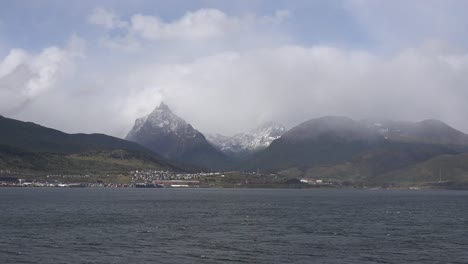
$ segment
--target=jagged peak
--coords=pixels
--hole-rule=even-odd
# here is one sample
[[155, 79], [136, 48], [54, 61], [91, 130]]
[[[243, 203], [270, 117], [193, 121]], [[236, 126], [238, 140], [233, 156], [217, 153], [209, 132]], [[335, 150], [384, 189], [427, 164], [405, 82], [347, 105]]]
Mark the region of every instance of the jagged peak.
[[163, 102], [165, 101], [161, 101], [161, 103], [153, 110], [153, 114], [155, 112], [163, 112], [172, 113], [171, 109], [169, 107], [166, 103]]
[[159, 106], [154, 109], [150, 114], [136, 120], [134, 125], [128, 134], [126, 138], [131, 140], [135, 138], [140, 132], [143, 128], [146, 131], [152, 131], [152, 133], [159, 130], [159, 133], [168, 134], [174, 134], [180, 137], [192, 138], [197, 136], [199, 132], [183, 119], [175, 114], [170, 110], [169, 106], [162, 101]]
[[166, 104], [162, 101], [159, 106], [156, 107], [151, 114], [150, 114], [145, 118], [145, 122], [147, 120], [154, 123], [155, 121], [159, 125], [163, 124], [158, 121], [166, 121], [166, 123], [171, 120], [171, 123], [179, 123], [186, 126], [187, 122], [186, 121], [171, 111], [171, 110], [167, 104]]
[[282, 136], [286, 130], [284, 126], [276, 122], [270, 121], [262, 124], [254, 129], [247, 132], [240, 133], [230, 137], [218, 134], [212, 134], [208, 136], [208, 139], [221, 150], [232, 153], [237, 153], [258, 151], [267, 147], [275, 140]]

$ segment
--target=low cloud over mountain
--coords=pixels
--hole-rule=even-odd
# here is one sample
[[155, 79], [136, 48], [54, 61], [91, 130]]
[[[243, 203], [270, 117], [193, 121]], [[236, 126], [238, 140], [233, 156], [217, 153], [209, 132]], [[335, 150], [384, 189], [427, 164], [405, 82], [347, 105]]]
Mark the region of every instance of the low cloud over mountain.
[[[148, 1], [126, 2], [104, 2], [98, 5], [89, 0], [69, 5], [44, 1], [30, 8], [24, 3], [3, 3], [0, 14], [0, 113], [24, 120], [30, 120], [71, 132], [102, 132], [123, 138], [135, 119], [148, 113], [164, 99], [177, 114], [191, 121], [192, 125], [204, 133], [218, 133], [229, 136], [251, 130], [270, 119], [292, 127], [307, 119], [329, 115], [342, 115], [357, 119], [386, 119], [417, 121], [428, 119], [439, 119], [458, 129], [468, 132], [467, 118], [468, 52], [466, 48], [468, 21], [463, 12], [468, 6], [464, 1], [393, 1], [377, 4], [372, 1], [306, 1], [291, 3], [287, 1], [245, 1], [208, 3], [201, 1], [179, 4]], [[18, 20], [26, 16], [43, 24]]]

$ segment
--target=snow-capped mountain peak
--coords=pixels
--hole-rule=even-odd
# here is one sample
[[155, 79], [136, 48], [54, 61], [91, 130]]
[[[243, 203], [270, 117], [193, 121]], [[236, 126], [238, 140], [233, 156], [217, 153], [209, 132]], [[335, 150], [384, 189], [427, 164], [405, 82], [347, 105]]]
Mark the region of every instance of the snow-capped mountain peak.
[[282, 125], [274, 122], [267, 122], [256, 128], [248, 132], [240, 133], [230, 137], [225, 136], [217, 134], [213, 135], [208, 135], [207, 138], [210, 142], [224, 152], [233, 153], [252, 152], [264, 149], [268, 147], [273, 141], [279, 138], [286, 132], [286, 128]]
[[172, 112], [166, 104], [162, 103], [157, 107], [148, 115], [136, 120], [134, 126], [127, 136], [126, 139], [137, 143], [169, 159], [187, 164], [191, 164], [205, 168], [220, 168], [227, 165], [227, 160], [223, 154], [212, 146], [201, 133], [184, 120]]
[[255, 150], [261, 148], [265, 148], [269, 146], [273, 141], [279, 138], [286, 132], [286, 128], [282, 125], [272, 122], [267, 122], [257, 128], [246, 133], [238, 134], [237, 137], [242, 145], [251, 150]]
[[184, 120], [173, 113], [167, 105], [162, 101], [161, 104], [157, 107], [149, 114], [143, 117], [136, 120], [133, 128], [126, 137], [129, 139], [131, 139], [143, 129], [147, 129], [156, 130], [160, 133], [168, 134], [173, 133], [177, 135], [188, 137], [194, 137], [197, 131], [193, 129], [191, 125]]

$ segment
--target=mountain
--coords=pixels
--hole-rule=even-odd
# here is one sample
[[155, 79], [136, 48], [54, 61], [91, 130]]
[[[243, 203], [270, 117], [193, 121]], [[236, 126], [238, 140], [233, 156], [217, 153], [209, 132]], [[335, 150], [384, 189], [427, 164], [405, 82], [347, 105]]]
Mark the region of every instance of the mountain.
[[381, 135], [393, 141], [413, 142], [448, 145], [468, 146], [468, 135], [461, 132], [438, 120], [429, 119], [418, 122], [392, 121], [390, 120], [366, 120], [362, 121], [370, 128], [373, 129]]
[[92, 150], [103, 150], [124, 149], [133, 151], [150, 152], [141, 146], [132, 142], [102, 134], [69, 134], [33, 123], [29, 122], [25, 122], [0, 116], [0, 144], [34, 152], [67, 153], [74, 153]]
[[[283, 126], [270, 122], [248, 132], [229, 137], [219, 135], [209, 137], [210, 142], [187, 122], [173, 113], [166, 104], [162, 103], [147, 116], [137, 119], [133, 128], [127, 135], [128, 141], [101, 134], [69, 134], [28, 122], [24, 122], [0, 116], [0, 168], [33, 173], [66, 173], [99, 175], [114, 174], [124, 174], [136, 169], [191, 170], [205, 168], [217, 170], [236, 169], [248, 171], [275, 171], [282, 175], [355, 183], [370, 186], [398, 186], [446, 184], [451, 187], [456, 183], [468, 184], [468, 170], [466, 166], [468, 149], [468, 136], [438, 120], [426, 120], [418, 122], [355, 120], [346, 117], [328, 116], [309, 120], [287, 131]], [[436, 180], [440, 173], [445, 180]], [[232, 159], [223, 153], [238, 158]]]
[[331, 164], [347, 160], [358, 154], [378, 147], [385, 143], [385, 138], [360, 122], [345, 117], [329, 116], [307, 121], [291, 129], [280, 138], [272, 142], [270, 146], [263, 151], [256, 154], [249, 160], [240, 165], [241, 169], [254, 170], [258, 169], [267, 170], [274, 170], [283, 169], [291, 167], [311, 166], [321, 164]]
[[366, 142], [382, 140], [384, 138], [372, 129], [371, 129], [360, 122], [346, 117], [338, 116], [327, 116], [319, 118], [313, 119], [302, 123], [292, 129], [283, 135], [283, 139], [288, 142], [314, 141], [327, 136], [337, 139], [349, 142], [356, 141], [361, 141]]
[[[358, 121], [343, 117], [330, 116], [309, 120], [291, 129], [280, 138], [276, 140], [267, 148], [242, 164], [240, 168], [248, 170], [260, 169], [265, 170], [279, 170], [291, 168], [300, 168], [305, 169], [320, 166], [331, 166], [351, 161], [355, 169], [356, 164], [372, 169], [372, 173], [377, 173], [376, 168], [384, 169], [388, 171], [410, 165], [444, 154], [454, 154], [466, 147], [468, 136], [440, 121], [428, 120], [416, 123], [391, 121], [382, 122], [368, 121]], [[367, 155], [373, 158], [364, 162], [352, 162], [356, 157], [363, 157]]]
[[135, 143], [102, 134], [69, 134], [29, 122], [25, 122], [0, 116], [0, 167], [5, 168], [42, 172], [72, 172], [77, 173], [85, 171], [98, 174], [109, 164], [105, 171], [112, 170], [118, 167], [120, 172], [127, 172], [133, 169], [146, 168], [179, 170], [178, 167], [162, 157]]
[[161, 155], [169, 159], [184, 163], [212, 169], [220, 169], [228, 166], [228, 158], [222, 153], [216, 149], [206, 140], [205, 136], [184, 120], [173, 113], [166, 104], [162, 103], [149, 114], [136, 120], [133, 127], [126, 137], [127, 140], [136, 142]]
[[286, 132], [286, 128], [282, 125], [274, 122], [268, 122], [248, 132], [237, 134], [231, 137], [224, 136], [219, 134], [211, 135], [207, 135], [207, 140], [223, 152], [232, 156], [243, 157], [258, 151], [264, 150], [266, 148], [275, 140], [281, 137]]
[[396, 142], [388, 141], [380, 147], [358, 155], [346, 161], [335, 164], [331, 164], [319, 165], [303, 168], [300, 177], [322, 179], [341, 182], [349, 182], [381, 185], [393, 182], [391, 178], [384, 175], [403, 170], [415, 165], [440, 156], [447, 155], [457, 155], [458, 153], [450, 148], [440, 145], [416, 143]]

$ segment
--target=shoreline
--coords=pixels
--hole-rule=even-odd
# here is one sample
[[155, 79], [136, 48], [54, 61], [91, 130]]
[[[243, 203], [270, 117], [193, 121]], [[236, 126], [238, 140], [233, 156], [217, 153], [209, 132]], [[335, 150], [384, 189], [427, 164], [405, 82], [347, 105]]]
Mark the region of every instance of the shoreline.
[[143, 187], [145, 188], [130, 186], [59, 186], [31, 186], [9, 185], [0, 185], [0, 189], [17, 189], [15, 188], [24, 189], [181, 189], [179, 190], [188, 189], [236, 189], [241, 190], [245, 189], [286, 190], [357, 190], [380, 191], [402, 190], [415, 191], [442, 190], [440, 191], [468, 191], [468, 188], [447, 188], [425, 187], [397, 187], [393, 188], [365, 187], [348, 187], [326, 186], [317, 187], [317, 186], [310, 187], [306, 186], [305, 187], [287, 186], [225, 186], [204, 186], [182, 187], [172, 187], [168, 186], [164, 187]]

